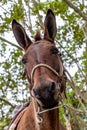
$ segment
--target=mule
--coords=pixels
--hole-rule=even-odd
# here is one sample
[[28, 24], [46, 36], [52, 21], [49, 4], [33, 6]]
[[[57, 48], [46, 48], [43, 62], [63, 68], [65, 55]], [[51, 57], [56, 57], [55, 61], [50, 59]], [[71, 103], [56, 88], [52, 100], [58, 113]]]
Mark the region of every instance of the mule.
[[34, 42], [31, 41], [31, 40], [26, 33], [23, 27], [15, 20], [12, 21], [12, 27], [14, 35], [18, 43], [22, 49], [23, 49], [24, 53], [22, 60], [22, 61], [25, 66], [25, 73], [27, 77], [29, 83], [29, 87], [31, 96], [31, 100], [30, 104], [27, 108], [19, 122], [17, 127], [16, 130], [65, 130], [65, 129], [61, 124], [59, 120], [59, 109], [57, 109], [57, 108], [60, 98], [61, 93], [65, 92], [66, 85], [66, 81], [64, 71], [63, 63], [60, 54], [59, 56], [59, 52], [55, 45], [55, 42], [54, 42], [57, 31], [56, 22], [55, 16], [51, 9], [48, 9], [45, 19], [44, 24], [44, 34], [43, 38], [41, 38], [40, 33], [40, 31], [37, 31], [34, 37]]

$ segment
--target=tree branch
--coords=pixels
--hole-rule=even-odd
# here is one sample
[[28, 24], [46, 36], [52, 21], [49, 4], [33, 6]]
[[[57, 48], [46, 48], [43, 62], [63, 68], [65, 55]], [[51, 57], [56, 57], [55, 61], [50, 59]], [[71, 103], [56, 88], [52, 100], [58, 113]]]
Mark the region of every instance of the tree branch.
[[15, 108], [15, 105], [14, 105], [7, 100], [2, 98], [1, 96], [0, 99], [2, 101], [3, 101], [8, 104], [13, 108]]
[[[40, 25], [38, 26], [41, 26], [42, 29], [44, 29], [42, 19], [40, 14], [38, 10], [37, 17], [38, 15], [38, 21], [40, 22], [36, 22]], [[36, 0], [32, 0], [32, 2], [34, 6], [38, 5], [38, 1], [37, 3]]]
[[0, 8], [2, 8], [5, 12], [9, 14], [9, 11], [6, 9], [1, 5], [0, 4]]
[[28, 9], [29, 21], [29, 27], [28, 27], [31, 33], [32, 33], [32, 28], [31, 15], [31, 10], [30, 12], [31, 7], [30, 6], [30, 2], [29, 4], [30, 0], [28, 3]]
[[70, 106], [71, 105], [66, 105], [67, 109], [71, 110], [72, 111], [76, 113], [74, 114], [80, 114], [78, 113], [82, 114], [86, 114], [87, 116], [87, 111], [84, 111], [76, 109], [75, 108]]
[[64, 115], [64, 118], [66, 122], [66, 126], [67, 130], [72, 130], [70, 120], [69, 114], [68, 117], [65, 113]]
[[74, 11], [80, 15], [83, 19], [87, 21], [87, 17], [80, 9], [75, 6], [68, 0], [63, 0], [67, 5], [73, 9], [74, 9]]
[[9, 41], [1, 37], [0, 36], [0, 40], [1, 40], [17, 48], [21, 50], [22, 50], [22, 48]]
[[[72, 87], [75, 92], [75, 93], [77, 96], [81, 104], [83, 105], [83, 103], [82, 104], [81, 99], [85, 101], [87, 104], [87, 100], [85, 94], [83, 94], [83, 93], [79, 91], [74, 82], [73, 79], [68, 71], [68, 70], [65, 69], [65, 70], [67, 73], [70, 79], [70, 81], [68, 78], [68, 80]], [[84, 107], [85, 106], [83, 106], [83, 107]]]
[[[74, 63], [76, 63], [78, 69], [81, 73], [83, 78], [84, 77], [86, 80], [87, 78], [84, 74], [79, 64], [78, 65], [78, 61], [76, 57], [74, 59], [73, 55], [69, 54], [67, 50], [56, 40], [56, 41], [59, 45], [66, 53], [68, 56], [69, 57], [71, 58]], [[86, 82], [87, 84], [87, 81]]]
[[[69, 78], [67, 77], [69, 82], [71, 84], [72, 89], [73, 89], [80, 104], [81, 104], [82, 107], [83, 107], [83, 111], [86, 113], [87, 113], [87, 110], [85, 108], [84, 104], [82, 102], [80, 98], [81, 95], [80, 95], [80, 93], [76, 87], [75, 83], [74, 83], [73, 79], [68, 71], [66, 68], [64, 68], [65, 69], [65, 71], [69, 77]], [[70, 79], [69, 79], [70, 78]]]
[[[85, 36], [85, 51], [87, 54], [87, 23], [86, 21], [83, 27], [83, 31]], [[85, 77], [86, 81], [86, 91], [87, 89], [87, 65], [85, 65], [85, 73], [86, 79]], [[86, 59], [87, 61], [87, 56]]]

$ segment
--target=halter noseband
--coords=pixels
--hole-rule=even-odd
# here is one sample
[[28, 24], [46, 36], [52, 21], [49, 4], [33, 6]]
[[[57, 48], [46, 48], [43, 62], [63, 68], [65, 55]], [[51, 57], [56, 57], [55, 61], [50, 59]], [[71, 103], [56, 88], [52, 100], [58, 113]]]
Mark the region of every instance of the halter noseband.
[[38, 64], [34, 66], [31, 72], [31, 83], [33, 80], [33, 78], [35, 70], [39, 67], [44, 67], [50, 70], [56, 75], [58, 76], [56, 77], [60, 77], [58, 78], [62, 77], [63, 73], [63, 65], [61, 63], [62, 67], [61, 66], [62, 70], [62, 73], [59, 74], [57, 71], [50, 66], [46, 64], [40, 63], [42, 64]]

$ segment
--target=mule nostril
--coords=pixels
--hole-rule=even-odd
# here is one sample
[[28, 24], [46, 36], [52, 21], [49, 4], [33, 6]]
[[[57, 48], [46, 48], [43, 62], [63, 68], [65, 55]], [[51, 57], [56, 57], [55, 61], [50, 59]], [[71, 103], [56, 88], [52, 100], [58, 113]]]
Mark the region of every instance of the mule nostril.
[[56, 83], [52, 82], [49, 88], [49, 89], [50, 92], [54, 92], [55, 88], [55, 84]]
[[40, 98], [40, 90], [37, 88], [35, 88], [33, 89], [34, 95], [36, 98]]
[[34, 95], [37, 96], [38, 94], [38, 90], [37, 89], [33, 89]]

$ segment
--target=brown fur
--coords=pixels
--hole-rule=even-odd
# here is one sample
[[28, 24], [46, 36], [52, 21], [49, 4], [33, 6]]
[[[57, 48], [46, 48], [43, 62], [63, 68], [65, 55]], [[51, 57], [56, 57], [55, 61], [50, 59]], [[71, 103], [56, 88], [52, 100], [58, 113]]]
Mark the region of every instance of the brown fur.
[[43, 123], [40, 125], [38, 125], [38, 122], [36, 125], [36, 120], [34, 108], [33, 105], [35, 105], [31, 102], [30, 106], [29, 106], [27, 111], [25, 113], [21, 119], [19, 124], [18, 125], [17, 130], [66, 130], [61, 124], [60, 122], [59, 124], [59, 119], [58, 110], [49, 111], [41, 115], [43, 118]]
[[[59, 95], [63, 92], [65, 92], [66, 85], [66, 81], [64, 72], [62, 73], [62, 77], [56, 75], [51, 71], [47, 68], [43, 67], [38, 67], [35, 71], [31, 80], [31, 74], [33, 67], [41, 63], [46, 64], [52, 67], [56, 72], [60, 74], [60, 70], [63, 65], [60, 55], [57, 54], [57, 50], [54, 41], [56, 34], [57, 28], [56, 30], [56, 25], [54, 13], [49, 9], [47, 12], [44, 24], [45, 28], [44, 37], [42, 40], [40, 37], [40, 32], [38, 31], [35, 36], [35, 41], [32, 45], [32, 43], [30, 39], [27, 35], [24, 29], [20, 24], [15, 21], [17, 20], [13, 20], [12, 25], [13, 32], [15, 36], [17, 41], [21, 47], [22, 47], [25, 52], [22, 61], [25, 65], [25, 70], [28, 80], [30, 84], [30, 89], [31, 95], [34, 97], [31, 97], [31, 102], [27, 110], [24, 114], [19, 123], [17, 127], [17, 130], [65, 130], [65, 129], [61, 124], [59, 121], [59, 110], [57, 109], [43, 113], [42, 112], [41, 116], [43, 120], [42, 124], [38, 124], [38, 120], [36, 112], [37, 112], [38, 107], [39, 105], [41, 110], [42, 110], [54, 107], [56, 106], [58, 101], [59, 101]], [[58, 85], [61, 84], [60, 86]], [[60, 63], [61, 61], [61, 65]]]

